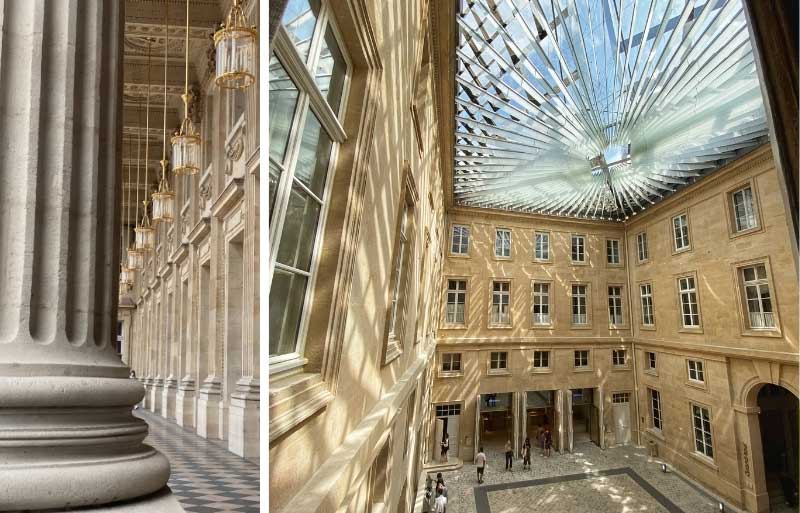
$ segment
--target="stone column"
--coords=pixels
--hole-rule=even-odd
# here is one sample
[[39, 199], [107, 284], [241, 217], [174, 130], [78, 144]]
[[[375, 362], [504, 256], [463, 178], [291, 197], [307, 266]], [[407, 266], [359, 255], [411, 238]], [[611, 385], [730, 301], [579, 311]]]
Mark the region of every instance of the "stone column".
[[[137, 499], [165, 488], [170, 466], [165, 457], [143, 443], [148, 427], [130, 411], [143, 396], [139, 381], [128, 379], [128, 371], [114, 350], [117, 314], [119, 255], [119, 185], [121, 128], [123, 3], [94, 0], [63, 2], [0, 0], [0, 511], [77, 507]], [[150, 511], [180, 511], [174, 498], [170, 504], [148, 502]]]
[[[163, 347], [162, 351], [164, 375], [161, 413], [164, 418], [176, 419], [176, 397], [178, 381], [176, 375], [175, 362], [176, 354], [179, 350], [177, 340], [178, 335], [177, 324], [177, 306], [179, 302], [176, 283], [180, 280], [172, 263], [167, 263], [165, 272], [162, 279], [162, 289], [164, 289], [164, 311], [165, 315]], [[169, 247], [168, 239], [163, 242], [166, 251]]]
[[151, 375], [153, 376], [150, 386], [150, 404], [149, 408], [151, 412], [160, 413], [162, 409], [163, 397], [163, 387], [162, 350], [163, 346], [165, 317], [164, 316], [164, 304], [166, 300], [163, 292], [165, 287], [161, 286], [154, 294], [152, 301], [153, 308], [151, 318], [151, 327], [150, 331], [151, 343], [151, 364], [153, 371]]

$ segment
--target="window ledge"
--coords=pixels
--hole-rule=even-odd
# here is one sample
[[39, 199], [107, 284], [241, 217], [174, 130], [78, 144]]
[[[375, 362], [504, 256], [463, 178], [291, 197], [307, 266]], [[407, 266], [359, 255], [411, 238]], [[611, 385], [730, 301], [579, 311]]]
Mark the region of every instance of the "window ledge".
[[703, 330], [702, 326], [698, 327], [684, 327], [679, 329], [678, 331], [679, 333], [698, 334], [703, 334]]
[[666, 440], [661, 430], [651, 427], [647, 427], [646, 429], [646, 433], [662, 442], [666, 443]]
[[468, 258], [470, 257], [469, 253], [465, 254], [455, 253], [453, 253], [452, 252], [448, 254], [449, 257], [458, 258]]
[[589, 366], [585, 367], [573, 367], [573, 372], [589, 372], [593, 371], [593, 368]]
[[440, 371], [438, 374], [438, 378], [444, 379], [451, 378], [460, 378], [464, 376], [464, 375], [463, 371], [457, 371], [453, 372], [449, 371]]
[[585, 325], [572, 325], [571, 324], [570, 329], [577, 330], [589, 330], [593, 329], [592, 325], [591, 324], [587, 324]]
[[497, 324], [495, 325], [489, 325], [488, 324], [487, 329], [502, 329], [500, 330], [507, 329], [512, 329], [514, 325]]
[[735, 239], [735, 238], [752, 234], [761, 232], [763, 228], [759, 225], [755, 226], [755, 227], [739, 231], [733, 231], [729, 236], [730, 239]]
[[699, 453], [695, 451], [691, 451], [690, 455], [693, 459], [707, 466], [716, 471], [719, 471], [719, 467], [714, 461], [713, 459], [703, 454]]
[[654, 325], [641, 325], [638, 327], [642, 330], [647, 331], [656, 331], [656, 326]]
[[631, 369], [629, 365], [612, 365], [611, 370], [614, 371], [630, 371]]
[[530, 326], [529, 329], [550, 330], [556, 329], [552, 323], [550, 324], [535, 324]]
[[645, 265], [651, 263], [651, 261], [648, 257], [648, 259], [642, 260], [638, 260], [636, 261], [636, 265]]
[[441, 330], [466, 330], [468, 325], [464, 324], [453, 324], [451, 325], [444, 325], [439, 327], [438, 329]]
[[507, 369], [490, 369], [488, 370], [487, 371], [487, 375], [490, 376], [510, 376], [511, 372]]
[[756, 329], [749, 328], [742, 330], [741, 335], [751, 337], [779, 338], [783, 336], [780, 330], [776, 328]]
[[673, 248], [672, 255], [674, 256], [685, 253], [690, 252], [693, 248], [690, 246], [679, 249], [674, 249], [674, 246]]
[[550, 374], [554, 371], [550, 367], [544, 368], [535, 368], [535, 367], [531, 369], [530, 373], [533, 374]]
[[643, 373], [651, 376], [658, 377], [658, 371], [655, 369], [644, 369]]
[[508, 256], [507, 257], [494, 255], [494, 260], [497, 261], [512, 261], [512, 257]]
[[685, 385], [690, 387], [704, 391], [707, 391], [707, 387], [705, 382], [702, 382], [694, 380], [688, 379], [685, 383]]
[[540, 264], [552, 264], [554, 260], [550, 259], [545, 260], [543, 259], [535, 259], [535, 257], [532, 261], [533, 263]]
[[588, 266], [590, 262], [586, 261], [577, 261], [571, 260], [571, 264], [577, 266]]
[[270, 443], [300, 424], [330, 403], [334, 397], [319, 374], [301, 373], [274, 380], [270, 383], [269, 398], [269, 437]]

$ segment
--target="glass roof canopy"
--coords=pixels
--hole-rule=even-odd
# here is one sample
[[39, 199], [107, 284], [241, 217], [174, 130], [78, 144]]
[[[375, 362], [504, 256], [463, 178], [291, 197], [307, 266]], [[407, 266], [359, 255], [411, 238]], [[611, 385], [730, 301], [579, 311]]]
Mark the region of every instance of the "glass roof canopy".
[[585, 218], [625, 219], [767, 140], [767, 123], [741, 0], [462, 0], [457, 19], [459, 36], [456, 75], [454, 197], [455, 204]]

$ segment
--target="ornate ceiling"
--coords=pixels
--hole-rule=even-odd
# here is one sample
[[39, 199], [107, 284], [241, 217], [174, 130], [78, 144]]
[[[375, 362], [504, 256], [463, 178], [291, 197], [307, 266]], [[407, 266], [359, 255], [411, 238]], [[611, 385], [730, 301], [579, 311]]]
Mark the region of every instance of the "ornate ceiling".
[[767, 137], [766, 119], [741, 0], [462, 0], [457, 16], [458, 38], [455, 96], [455, 157], [453, 179], [454, 204], [576, 217], [623, 220], [762, 143]]

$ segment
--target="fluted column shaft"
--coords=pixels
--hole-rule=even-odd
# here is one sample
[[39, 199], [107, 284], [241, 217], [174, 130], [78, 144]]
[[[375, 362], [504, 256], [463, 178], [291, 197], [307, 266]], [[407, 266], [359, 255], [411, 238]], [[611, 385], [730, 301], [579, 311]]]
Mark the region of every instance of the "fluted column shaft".
[[0, 511], [71, 507], [130, 499], [162, 489], [170, 473], [166, 458], [142, 443], [148, 431], [145, 423], [131, 415], [131, 407], [143, 397], [142, 385], [129, 377], [115, 350], [119, 261], [119, 189], [121, 127], [123, 3], [95, 0], [0, 0]]

